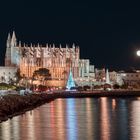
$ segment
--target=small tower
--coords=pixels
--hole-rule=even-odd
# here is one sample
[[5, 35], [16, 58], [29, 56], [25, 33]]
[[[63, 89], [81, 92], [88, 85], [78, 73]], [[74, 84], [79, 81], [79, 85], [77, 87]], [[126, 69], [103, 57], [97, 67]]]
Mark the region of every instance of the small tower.
[[16, 47], [17, 45], [17, 41], [15, 33], [15, 32], [14, 30], [12, 35], [11, 42], [11, 47]]
[[14, 30], [12, 35], [11, 42], [11, 65], [14, 66], [16, 65], [16, 54], [17, 50], [16, 49], [17, 45], [17, 41], [15, 33], [15, 32]]
[[9, 32], [8, 34], [8, 38], [7, 39], [6, 46], [8, 49], [11, 45], [11, 36]]
[[110, 81], [108, 69], [106, 69], [106, 82], [107, 84], [111, 84]]
[[8, 37], [6, 43], [6, 47], [5, 60], [5, 66], [10, 66], [11, 64], [11, 37], [9, 32]]

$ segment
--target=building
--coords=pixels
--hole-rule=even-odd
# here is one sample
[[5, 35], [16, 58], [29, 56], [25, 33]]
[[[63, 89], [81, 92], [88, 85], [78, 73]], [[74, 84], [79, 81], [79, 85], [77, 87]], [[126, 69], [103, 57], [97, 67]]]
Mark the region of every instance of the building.
[[0, 83], [11, 83], [12, 81], [16, 81], [16, 76], [17, 68], [15, 67], [2, 67], [1, 65], [0, 70]]
[[97, 69], [96, 67], [95, 72], [95, 78], [97, 82], [105, 82], [106, 73], [105, 68], [101, 69]]
[[109, 74], [110, 80], [112, 84], [116, 84], [117, 82], [117, 72], [115, 71], [110, 71]]
[[[8, 34], [6, 49], [5, 62], [5, 66], [8, 67], [15, 67], [20, 69], [20, 71], [21, 75], [25, 77], [30, 78], [33, 76], [33, 72], [38, 69], [41, 68], [46, 68], [50, 70], [52, 81], [49, 83], [53, 83], [54, 85], [59, 85], [56, 83], [60, 84], [59, 86], [64, 84], [68, 77], [70, 69], [71, 69], [73, 76], [74, 79], [81, 78], [85, 78], [89, 77], [90, 69], [90, 63], [89, 59], [80, 59], [80, 48], [74, 44], [70, 47], [66, 44], [65, 48], [60, 45], [58, 46], [46, 44], [45, 46], [39, 44], [35, 45], [32, 44], [28, 45], [24, 43], [18, 42], [20, 43], [17, 43], [17, 39], [14, 31], [11, 38], [10, 34]], [[92, 77], [93, 75], [94, 68], [92, 65]], [[53, 81], [58, 81], [56, 82]], [[62, 84], [59, 83], [64, 83]]]
[[140, 88], [140, 71], [136, 70], [133, 70], [129, 71], [121, 71], [117, 73], [117, 82], [119, 85], [123, 85], [124, 84], [130, 87], [135, 88]]
[[12, 80], [13, 82], [15, 79], [15, 74], [18, 68], [20, 70], [21, 76], [25, 77], [25, 79], [31, 79], [35, 70], [37, 70], [40, 68], [45, 68], [50, 70], [52, 80], [47, 81], [47, 85], [50, 86], [57, 86], [62, 87], [66, 86], [66, 82], [68, 78], [71, 69], [71, 71], [76, 85], [80, 86], [89, 85], [89, 86], [96, 85], [102, 85], [106, 83], [106, 76], [109, 80], [112, 85], [117, 83], [120, 85], [127, 84], [125, 85], [136, 87], [140, 87], [140, 71], [129, 71], [125, 72], [123, 71], [119, 72], [111, 71], [113, 72], [108, 72], [108, 76], [107, 77], [105, 68], [101, 69], [96, 69], [95, 70], [94, 65], [90, 65], [90, 60], [88, 59], [80, 59], [80, 48], [74, 44], [70, 47], [67, 45], [64, 47], [60, 46], [62, 45], [57, 46], [53, 44], [52, 45], [48, 44], [44, 45], [37, 44], [37, 45], [30, 44], [30, 45], [24, 43], [18, 42], [16, 36], [14, 31], [12, 35], [12, 38], [10, 34], [8, 34], [6, 45], [5, 63], [5, 67], [0, 67], [0, 82], [4, 82], [8, 83]]

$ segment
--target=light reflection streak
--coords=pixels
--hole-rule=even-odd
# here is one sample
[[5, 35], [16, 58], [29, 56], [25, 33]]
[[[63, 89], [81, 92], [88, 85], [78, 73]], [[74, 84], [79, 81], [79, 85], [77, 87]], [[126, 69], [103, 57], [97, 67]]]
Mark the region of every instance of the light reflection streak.
[[92, 119], [93, 121], [92, 110], [91, 112], [92, 108], [91, 98], [86, 98], [86, 116], [87, 122], [86, 127], [87, 125], [87, 137], [90, 138], [91, 138], [91, 134], [94, 134], [93, 128], [93, 124], [91, 123], [93, 123]]
[[132, 106], [131, 109], [132, 107], [131, 118], [132, 119], [130, 123], [132, 135], [132, 139], [137, 140], [139, 140], [140, 138], [140, 101], [138, 100], [132, 102]]
[[28, 133], [28, 138], [31, 140], [35, 140], [35, 126], [34, 122], [35, 124], [34, 119], [34, 115], [35, 117], [34, 112], [30, 111], [32, 112], [28, 113], [28, 124], [27, 122], [28, 127], [26, 128], [28, 128], [27, 135]]
[[50, 123], [52, 131], [51, 129], [52, 134], [51, 132], [52, 139], [55, 139], [56, 136], [55, 131], [56, 131], [55, 126], [55, 107], [54, 102], [51, 102], [50, 105]]
[[102, 97], [101, 100], [101, 139], [104, 140], [109, 140], [110, 138], [110, 134], [109, 131], [110, 133], [109, 123], [110, 125], [109, 118], [108, 105], [107, 104], [108, 102], [106, 97]]
[[[7, 121], [2, 123], [1, 128], [2, 126], [1, 130], [2, 129], [1, 131], [2, 135], [2, 139], [5, 140], [6, 139], [7, 140], [11, 140], [11, 138], [13, 138], [17, 140], [21, 137], [18, 135], [20, 135], [19, 131], [20, 133], [19, 122], [19, 117], [15, 117], [11, 120], [9, 120]], [[1, 136], [0, 138], [1, 140]]]
[[2, 123], [2, 139], [5, 140], [11, 140], [11, 131], [10, 124], [10, 120], [7, 121]]
[[114, 99], [112, 99], [112, 109], [115, 110], [116, 106], [116, 100]]
[[75, 104], [75, 99], [67, 99], [66, 106], [67, 106], [66, 111], [67, 115], [66, 113], [67, 118], [67, 122], [66, 120], [67, 126], [67, 139], [70, 140], [77, 140], [77, 129], [76, 131], [77, 125], [77, 119], [76, 112], [75, 107], [76, 109]]
[[[26, 112], [26, 113], [20, 116], [19, 119], [20, 132], [20, 136], [21, 140], [25, 138], [27, 136], [28, 130], [26, 127], [28, 126], [28, 112]], [[28, 136], [26, 139], [28, 140]], [[26, 134], [26, 135], [25, 136], [25, 134]]]
[[12, 130], [13, 128], [13, 137], [18, 140], [19, 138], [20, 140], [20, 134], [19, 136], [20, 132], [19, 121], [19, 117], [14, 117], [13, 119], [14, 121], [11, 120], [11, 121], [13, 125]]
[[[42, 140], [42, 136], [39, 131], [39, 127], [40, 129], [42, 125], [41, 121], [42, 122], [41, 120], [45, 119], [40, 117], [42, 116], [41, 113], [43, 111], [42, 109], [40, 113], [38, 110], [40, 109], [38, 108], [34, 110], [34, 114], [32, 115], [34, 115], [34, 119], [33, 120], [35, 125], [34, 126], [35, 135], [35, 139], [37, 139], [37, 140], [41, 138]], [[43, 131], [43, 130], [42, 129], [42, 131]]]
[[62, 99], [58, 99], [57, 102], [56, 108], [57, 112], [56, 116], [57, 114], [57, 122], [56, 122], [58, 130], [57, 128], [56, 132], [57, 130], [57, 136], [59, 140], [65, 140], [65, 136], [63, 135], [64, 133], [64, 129], [65, 131], [64, 126], [64, 113], [63, 104], [63, 100]]

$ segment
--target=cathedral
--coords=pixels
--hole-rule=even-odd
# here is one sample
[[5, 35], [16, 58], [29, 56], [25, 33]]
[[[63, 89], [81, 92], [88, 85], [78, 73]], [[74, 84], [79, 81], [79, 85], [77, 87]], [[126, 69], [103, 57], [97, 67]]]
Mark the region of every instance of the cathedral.
[[73, 76], [73, 78], [76, 79], [80, 77], [84, 77], [85, 73], [87, 76], [89, 73], [89, 60], [87, 59], [80, 59], [80, 48], [74, 44], [70, 47], [67, 44], [64, 48], [60, 45], [58, 46], [47, 44], [45, 46], [38, 44], [36, 45], [32, 44], [28, 45], [24, 43], [18, 42], [14, 31], [11, 37], [10, 33], [9, 32], [6, 44], [5, 64], [6, 67], [15, 67], [20, 69], [21, 76], [26, 76], [24, 77], [30, 78], [33, 76], [33, 72], [38, 69], [41, 68], [46, 68], [50, 70], [52, 80], [59, 80], [59, 81], [67, 79], [70, 71], [71, 69]]

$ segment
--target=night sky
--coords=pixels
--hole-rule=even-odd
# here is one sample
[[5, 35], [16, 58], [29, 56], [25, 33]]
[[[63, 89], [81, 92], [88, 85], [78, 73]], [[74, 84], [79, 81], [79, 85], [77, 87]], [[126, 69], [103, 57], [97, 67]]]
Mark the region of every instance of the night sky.
[[4, 2], [0, 1], [0, 45], [1, 49], [0, 54], [0, 64], [3, 65], [4, 61], [5, 46], [8, 32], [15, 30], [18, 41], [21, 40], [21, 41], [29, 44], [32, 43], [36, 43], [44, 44], [48, 43], [53, 44], [53, 43], [57, 44], [61, 43], [64, 48], [64, 44], [72, 45], [74, 43], [80, 46], [81, 52], [81, 58], [89, 58], [91, 61], [91, 63], [100, 68], [105, 67], [111, 69], [125, 69], [135, 67], [140, 69], [140, 57], [138, 58], [135, 54], [137, 49], [140, 49], [140, 3], [130, 3], [126, 1], [118, 3], [106, 1], [104, 0], [95, 2], [86, 0], [86, 1], [78, 0], [80, 1], [72, 0], [69, 1], [65, 0], [55, 0], [57, 1], [49, 0], [27, 0], [11, 0], [7, 1], [5, 0]]

